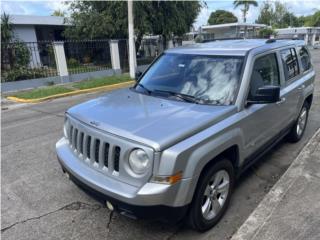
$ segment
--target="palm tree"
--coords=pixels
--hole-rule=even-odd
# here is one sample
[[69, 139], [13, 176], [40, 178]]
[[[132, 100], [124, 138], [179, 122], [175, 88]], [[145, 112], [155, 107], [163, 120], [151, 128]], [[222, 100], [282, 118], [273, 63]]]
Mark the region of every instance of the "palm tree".
[[243, 6], [243, 9], [240, 10], [243, 12], [243, 20], [245, 24], [246, 22], [246, 17], [250, 7], [251, 6], [257, 7], [258, 5], [257, 1], [251, 0], [236, 0], [233, 2], [234, 8], [238, 8], [239, 6]]
[[4, 43], [4, 42], [6, 43], [11, 41], [13, 37], [12, 31], [11, 18], [9, 15], [4, 12], [1, 16], [1, 42]]

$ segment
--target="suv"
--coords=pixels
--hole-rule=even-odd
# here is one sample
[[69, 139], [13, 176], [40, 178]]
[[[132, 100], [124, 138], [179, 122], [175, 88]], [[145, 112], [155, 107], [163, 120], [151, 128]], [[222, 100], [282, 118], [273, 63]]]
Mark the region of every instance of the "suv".
[[313, 95], [315, 72], [311, 64], [309, 52], [302, 41], [284, 40], [261, 40], [226, 40], [185, 46], [168, 50], [158, 57], [140, 77], [132, 88], [117, 90], [95, 99], [70, 108], [66, 113], [64, 127], [64, 137], [57, 142], [56, 149], [58, 158], [64, 172], [77, 184], [103, 201], [109, 208], [129, 217], [138, 218], [153, 218], [174, 221], [184, 218], [195, 230], [204, 231], [215, 225], [227, 209], [236, 178], [260, 157], [286, 136], [291, 142], [297, 142], [302, 138], [307, 122]]

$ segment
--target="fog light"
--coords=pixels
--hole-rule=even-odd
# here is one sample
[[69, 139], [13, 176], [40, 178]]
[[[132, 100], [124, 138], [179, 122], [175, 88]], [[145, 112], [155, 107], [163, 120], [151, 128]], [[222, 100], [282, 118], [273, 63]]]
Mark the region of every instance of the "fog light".
[[70, 177], [69, 173], [65, 172], [65, 176], [69, 179], [70, 179]]
[[114, 210], [114, 208], [112, 204], [108, 201], [106, 201], [106, 205], [109, 210], [112, 211]]

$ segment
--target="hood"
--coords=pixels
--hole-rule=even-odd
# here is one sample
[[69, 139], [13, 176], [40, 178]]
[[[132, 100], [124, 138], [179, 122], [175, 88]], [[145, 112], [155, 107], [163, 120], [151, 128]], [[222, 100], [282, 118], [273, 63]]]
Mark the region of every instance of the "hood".
[[[75, 106], [69, 109], [67, 113], [73, 117], [83, 122], [110, 133], [116, 135], [150, 146], [156, 151], [160, 151], [200, 131], [209, 126], [214, 124], [236, 112], [236, 106], [214, 106], [194, 104], [185, 102], [166, 99], [154, 96], [145, 95], [128, 89], [121, 89], [110, 93], [106, 95]], [[94, 122], [95, 126], [91, 124]]]

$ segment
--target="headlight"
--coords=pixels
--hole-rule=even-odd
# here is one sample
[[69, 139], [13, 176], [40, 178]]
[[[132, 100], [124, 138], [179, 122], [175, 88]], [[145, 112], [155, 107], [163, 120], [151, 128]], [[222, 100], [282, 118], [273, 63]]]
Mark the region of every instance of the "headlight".
[[150, 164], [150, 160], [147, 154], [144, 150], [140, 149], [135, 149], [130, 153], [129, 160], [129, 165], [132, 171], [137, 174], [141, 174], [145, 173], [148, 168]]

